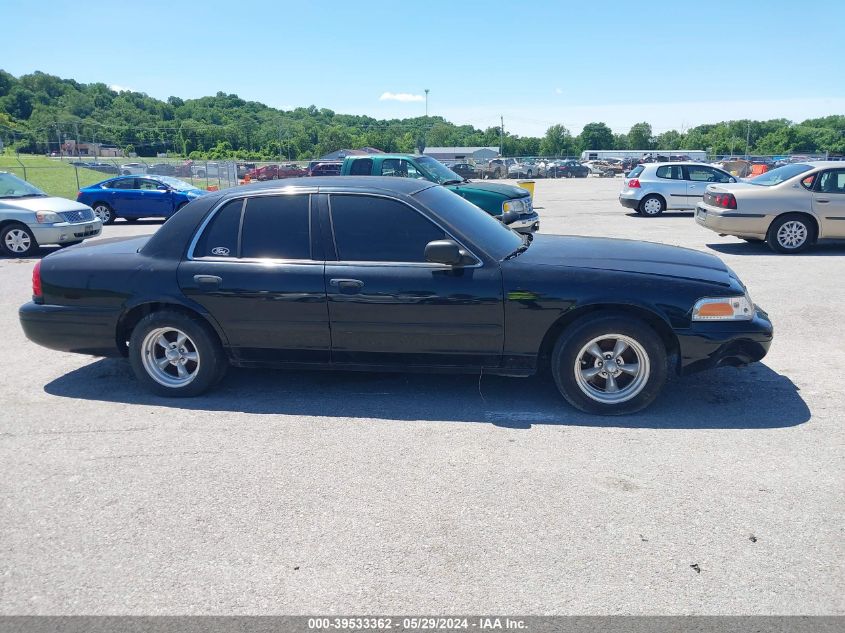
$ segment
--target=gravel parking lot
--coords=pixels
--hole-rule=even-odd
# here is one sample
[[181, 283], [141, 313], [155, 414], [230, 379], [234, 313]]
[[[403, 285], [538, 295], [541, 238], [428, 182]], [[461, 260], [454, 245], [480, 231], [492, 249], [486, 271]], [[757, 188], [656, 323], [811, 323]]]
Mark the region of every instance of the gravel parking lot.
[[[717, 254], [734, 268], [775, 323], [775, 342], [765, 362], [743, 369], [725, 368], [673, 381], [650, 410], [625, 418], [593, 418], [568, 407], [549, 380], [321, 372], [312, 374], [232, 370], [218, 391], [193, 400], [169, 401], [141, 392], [125, 362], [50, 352], [24, 339], [16, 308], [29, 299], [32, 260], [0, 259], [0, 321], [6, 357], [0, 396], [0, 614], [233, 614], [400, 613], [635, 614], [845, 614], [843, 444], [845, 345], [839, 310], [845, 305], [845, 244], [824, 245], [802, 256], [776, 256], [767, 249], [697, 227], [689, 212], [642, 219], [616, 203], [620, 179], [538, 180], [535, 198], [545, 231], [661, 241]], [[156, 223], [106, 226], [105, 236], [154, 232]]]

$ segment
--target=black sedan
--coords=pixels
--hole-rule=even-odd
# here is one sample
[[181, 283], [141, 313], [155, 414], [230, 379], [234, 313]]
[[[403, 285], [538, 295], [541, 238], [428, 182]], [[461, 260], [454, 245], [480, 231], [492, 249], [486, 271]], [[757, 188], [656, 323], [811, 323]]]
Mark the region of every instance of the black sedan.
[[466, 179], [477, 178], [481, 176], [480, 170], [470, 163], [457, 163], [450, 166], [451, 170]]
[[549, 367], [562, 394], [573, 406], [588, 412], [616, 414], [638, 411], [656, 399], [672, 366], [683, 374], [720, 365], [741, 365], [762, 359], [772, 341], [772, 326], [765, 313], [752, 303], [742, 282], [717, 257], [691, 250], [636, 241], [550, 235], [520, 236], [466, 200], [438, 185], [416, 179], [339, 177], [259, 183], [209, 195], [189, 203], [151, 236], [100, 240], [47, 255], [33, 271], [33, 300], [20, 308], [20, 320], [29, 339], [52, 349], [96, 355], [127, 355], [138, 380], [159, 395], [196, 396], [220, 381], [229, 365], [483, 373], [525, 377]]
[[584, 178], [588, 176], [590, 172], [588, 167], [576, 161], [562, 161], [552, 164], [547, 170], [547, 177], [562, 178], [574, 178], [572, 177]]

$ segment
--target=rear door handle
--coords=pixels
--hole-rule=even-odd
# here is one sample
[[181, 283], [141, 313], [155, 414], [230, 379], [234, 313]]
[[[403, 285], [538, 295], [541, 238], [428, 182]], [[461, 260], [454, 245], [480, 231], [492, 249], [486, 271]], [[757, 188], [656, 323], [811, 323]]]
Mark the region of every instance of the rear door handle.
[[345, 291], [351, 293], [360, 290], [364, 285], [363, 281], [355, 279], [348, 279], [334, 278], [329, 281], [331, 286], [337, 287], [341, 292]]
[[831, 201], [828, 199], [816, 199], [816, 202], [821, 203], [828, 203]]
[[222, 283], [222, 277], [211, 275], [204, 275], [198, 274], [193, 277], [194, 281], [200, 289], [209, 290], [219, 289]]

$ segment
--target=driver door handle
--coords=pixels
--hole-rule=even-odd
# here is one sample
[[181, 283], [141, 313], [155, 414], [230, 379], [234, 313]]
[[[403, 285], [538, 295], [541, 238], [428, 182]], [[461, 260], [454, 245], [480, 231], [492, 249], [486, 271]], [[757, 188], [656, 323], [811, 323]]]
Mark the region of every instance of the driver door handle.
[[816, 199], [816, 202], [821, 203], [828, 203], [831, 201], [828, 199]]
[[342, 292], [353, 293], [363, 288], [365, 282], [355, 279], [332, 278], [329, 282], [331, 286], [337, 287]]

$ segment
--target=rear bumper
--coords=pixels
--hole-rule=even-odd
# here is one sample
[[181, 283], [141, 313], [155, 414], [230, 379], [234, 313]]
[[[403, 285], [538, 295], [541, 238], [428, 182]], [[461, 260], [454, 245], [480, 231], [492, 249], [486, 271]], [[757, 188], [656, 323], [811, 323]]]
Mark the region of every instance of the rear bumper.
[[697, 203], [695, 217], [697, 223], [717, 233], [745, 237], [765, 238], [769, 226], [773, 218], [762, 214], [751, 214], [717, 208], [703, 203]]
[[759, 361], [767, 354], [773, 339], [773, 326], [766, 313], [758, 308], [752, 321], [734, 322], [698, 322], [685, 332], [677, 332], [680, 346], [680, 361], [679, 372], [684, 375], [720, 366], [740, 366]]
[[639, 205], [640, 201], [639, 199], [627, 196], [620, 194], [618, 199], [619, 199], [620, 204], [624, 207], [632, 209], [637, 209]]
[[52, 225], [36, 225], [31, 227], [34, 236], [39, 245], [68, 243], [81, 241], [99, 235], [102, 230], [102, 222], [98, 219], [79, 223], [63, 223]]
[[119, 310], [101, 308], [43, 305], [29, 302], [19, 308], [19, 318], [24, 332], [28, 339], [44, 347], [60, 351], [79, 353], [101, 356], [120, 356], [116, 341], [117, 324], [120, 314]]

